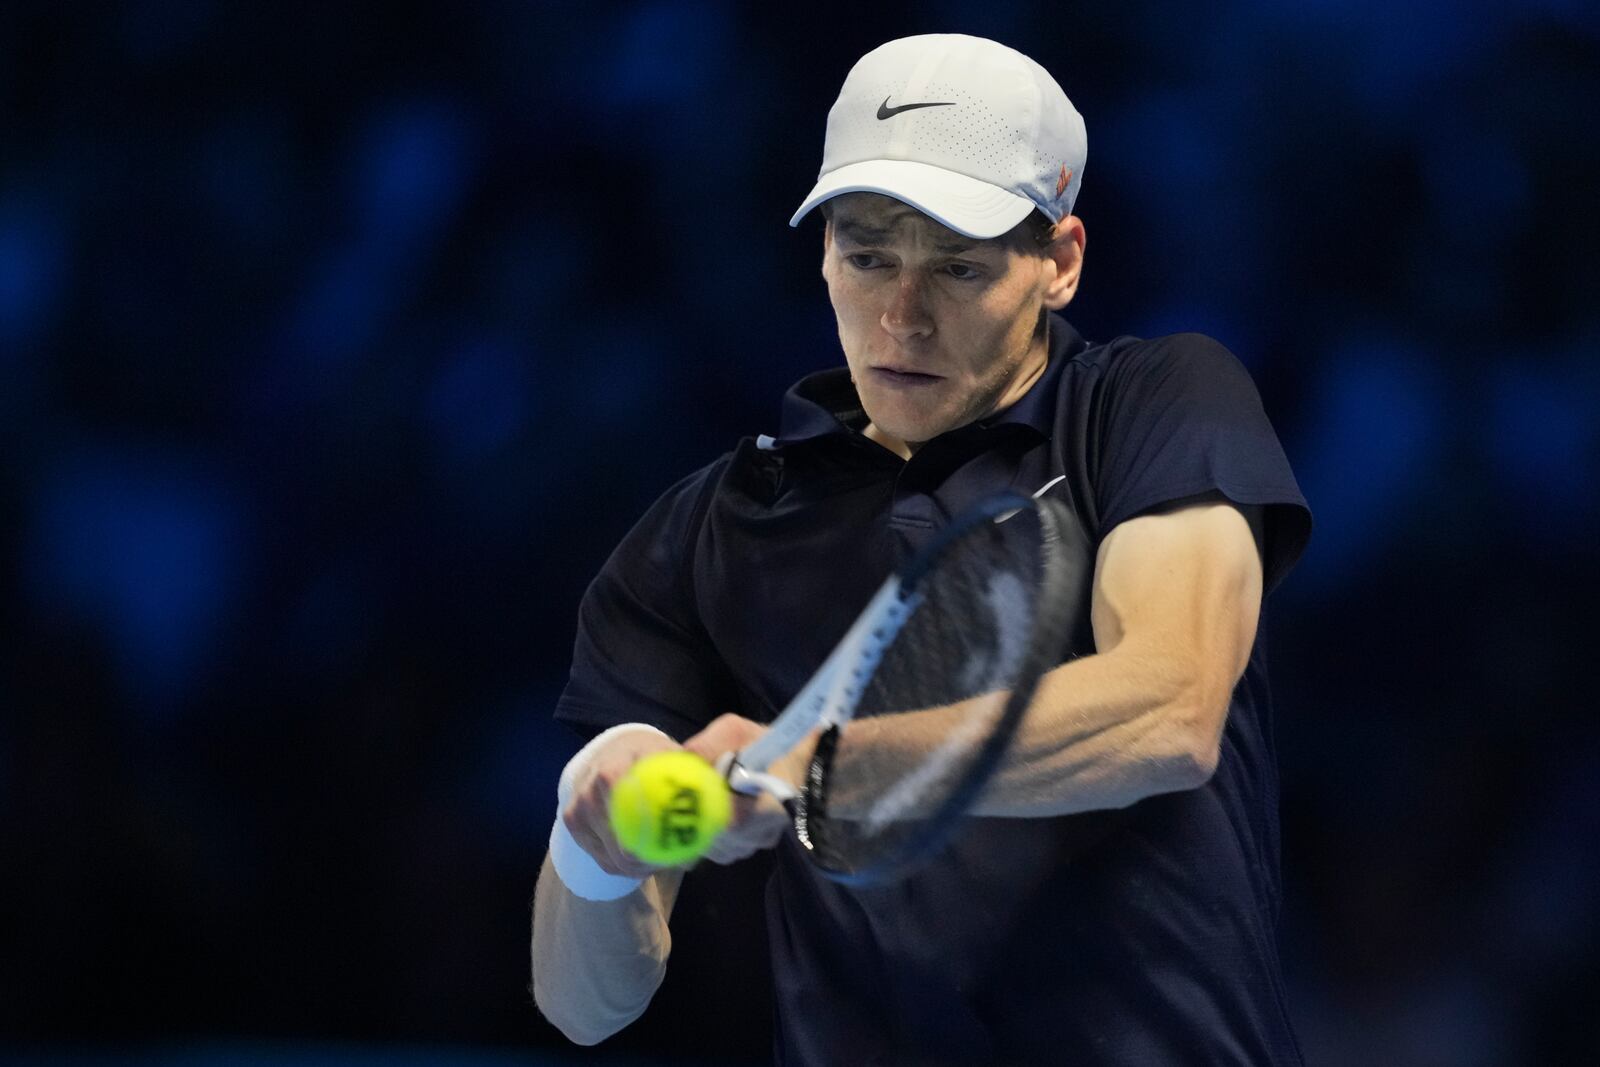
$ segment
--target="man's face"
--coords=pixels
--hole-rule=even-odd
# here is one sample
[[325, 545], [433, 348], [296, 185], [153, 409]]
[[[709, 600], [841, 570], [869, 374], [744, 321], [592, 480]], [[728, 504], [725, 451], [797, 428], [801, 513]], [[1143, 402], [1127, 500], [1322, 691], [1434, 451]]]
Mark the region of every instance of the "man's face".
[[1044, 338], [1035, 336], [1042, 309], [1056, 290], [1057, 263], [1017, 233], [985, 241], [962, 236], [897, 200], [876, 194], [856, 193], [836, 197], [826, 230], [823, 271], [837, 319], [842, 348], [866, 414], [885, 444], [915, 446], [1004, 408], [1021, 396], [1043, 370]]

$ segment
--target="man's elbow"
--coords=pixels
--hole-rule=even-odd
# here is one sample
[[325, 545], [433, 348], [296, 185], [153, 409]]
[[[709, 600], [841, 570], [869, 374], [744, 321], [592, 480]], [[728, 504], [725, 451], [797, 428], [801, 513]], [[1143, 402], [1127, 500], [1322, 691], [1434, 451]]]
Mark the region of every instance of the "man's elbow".
[[582, 1047], [596, 1045], [619, 1032], [640, 1018], [648, 1008], [664, 974], [664, 955], [660, 960], [640, 954], [635, 961], [639, 966], [621, 971], [597, 972], [576, 968], [560, 969], [541, 965], [536, 953], [530, 989], [538, 1011], [569, 1040]]
[[545, 1015], [569, 1041], [580, 1046], [594, 1046], [610, 1037], [622, 1028], [608, 1029], [589, 1026], [577, 1020], [562, 1020], [546, 1011]]
[[533, 999], [541, 1014], [570, 1041], [581, 1046], [594, 1046], [612, 1036], [636, 1020], [649, 1004], [648, 998], [636, 1011], [609, 1012], [604, 1018], [574, 1010], [572, 1005], [553, 995], [546, 984], [535, 980], [532, 984]]
[[1175, 791], [1200, 788], [1211, 780], [1220, 762], [1221, 740], [1228, 704], [1227, 699], [1206, 695], [1186, 700], [1175, 708], [1168, 719], [1168, 743], [1165, 747], [1171, 787]]
[[1179, 789], [1197, 789], [1207, 784], [1215, 774], [1220, 758], [1220, 747], [1215, 744], [1208, 745], [1202, 742], [1188, 748], [1178, 767]]

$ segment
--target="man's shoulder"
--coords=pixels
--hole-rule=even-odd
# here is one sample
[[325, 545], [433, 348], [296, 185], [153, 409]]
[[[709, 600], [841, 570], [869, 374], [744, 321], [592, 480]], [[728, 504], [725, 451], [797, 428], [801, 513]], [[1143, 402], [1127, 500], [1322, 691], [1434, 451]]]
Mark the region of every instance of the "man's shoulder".
[[712, 499], [733, 461], [734, 453], [730, 451], [681, 477], [661, 493], [639, 518], [623, 544], [624, 548], [630, 543], [661, 546], [658, 550], [672, 555], [695, 538]]
[[1113, 369], [1124, 370], [1144, 366], [1167, 363], [1222, 360], [1237, 362], [1237, 357], [1223, 344], [1211, 336], [1196, 332], [1183, 332], [1146, 338], [1134, 335], [1119, 335], [1108, 341], [1089, 344], [1071, 356], [1071, 362], [1102, 371]]
[[736, 451], [730, 450], [701, 466], [682, 476], [661, 493], [652, 509], [679, 511], [695, 508], [700, 501], [715, 489], [733, 462]]
[[746, 436], [737, 440], [732, 448], [684, 476], [661, 493], [640, 521], [640, 526], [651, 527], [660, 532], [675, 532], [687, 538], [702, 526], [708, 514], [718, 502], [730, 498], [766, 498], [775, 489], [780, 472], [779, 458], [772, 450], [768, 439], [762, 436]]
[[1149, 337], [1121, 335], [1109, 341], [1088, 346], [1073, 355], [1060, 387], [1060, 402], [1074, 408], [1085, 402], [1096, 407], [1121, 400], [1136, 403], [1155, 397], [1210, 395], [1238, 395], [1255, 392], [1252, 374], [1239, 358], [1221, 342], [1206, 334], [1189, 332]]

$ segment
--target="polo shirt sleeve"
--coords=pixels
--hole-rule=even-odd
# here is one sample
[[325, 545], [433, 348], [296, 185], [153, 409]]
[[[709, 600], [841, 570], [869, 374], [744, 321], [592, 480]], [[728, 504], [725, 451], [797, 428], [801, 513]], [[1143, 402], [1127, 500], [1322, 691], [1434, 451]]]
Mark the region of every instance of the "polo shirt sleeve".
[[693, 587], [693, 561], [709, 498], [726, 463], [726, 457], [674, 486], [648, 510], [615, 550], [587, 590], [581, 602], [571, 671], [554, 716], [588, 738], [620, 722], [641, 722], [653, 725], [682, 742], [730, 704], [731, 679], [698, 616]]
[[1239, 504], [1265, 506], [1266, 532], [1264, 571], [1266, 592], [1275, 587], [1303, 553], [1311, 533], [1311, 515], [1249, 373], [1237, 358], [1214, 339], [1196, 334], [1182, 334], [1133, 343], [1107, 369], [1100, 415], [1100, 461], [1094, 484], [1102, 538], [1122, 522], [1166, 504], [1214, 491]]

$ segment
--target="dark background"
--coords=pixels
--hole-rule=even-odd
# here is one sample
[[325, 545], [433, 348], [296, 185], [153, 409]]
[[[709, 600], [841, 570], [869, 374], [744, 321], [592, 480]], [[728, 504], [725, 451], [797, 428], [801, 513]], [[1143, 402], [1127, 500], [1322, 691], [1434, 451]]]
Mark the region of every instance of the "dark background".
[[[1088, 121], [1086, 278], [1070, 317], [1091, 338], [1200, 329], [1233, 348], [1253, 372], [1318, 520], [1310, 552], [1268, 606], [1284, 780], [1285, 960], [1307, 1058], [1318, 1066], [1596, 1063], [1593, 989], [1600, 987], [1600, 754], [1583, 633], [1596, 595], [1600, 143], [1584, 113], [1600, 101], [1600, 9], [1582, 2], [922, 3], [829, 7], [714, 3], [296, 6], [147, 2], [0, 7], [0, 1057], [66, 1062], [506, 1061], [573, 1052], [533, 1009], [526, 990], [528, 905], [553, 811], [554, 778], [577, 744], [548, 718], [565, 676], [578, 597], [610, 548], [660, 490], [746, 436], [774, 430], [782, 388], [840, 357], [820, 277], [818, 224], [784, 225], [816, 175], [826, 111], [854, 58], [889, 38], [940, 29], [984, 34], [1021, 48], [1053, 71]], [[611, 1053], [759, 1061], [764, 1022], [745, 969], [730, 979], [686, 958], [660, 1003]]]

